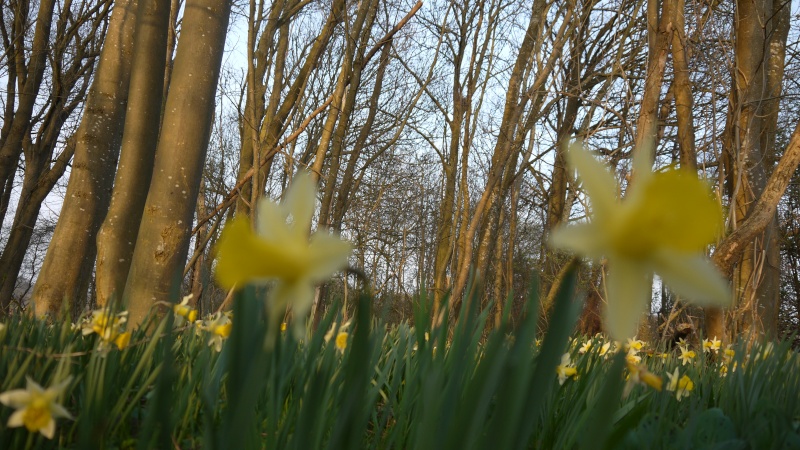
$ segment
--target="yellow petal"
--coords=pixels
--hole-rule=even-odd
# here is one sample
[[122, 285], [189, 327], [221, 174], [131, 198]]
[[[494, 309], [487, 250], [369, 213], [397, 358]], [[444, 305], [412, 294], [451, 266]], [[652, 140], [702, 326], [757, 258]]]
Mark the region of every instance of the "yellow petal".
[[673, 251], [663, 250], [656, 253], [653, 258], [655, 271], [672, 291], [683, 298], [701, 306], [711, 305], [728, 306], [732, 303], [732, 296], [730, 288], [727, 282], [712, 263], [703, 255], [692, 254], [688, 255]]
[[617, 258], [609, 263], [610, 272], [607, 280], [608, 294], [607, 305], [605, 311], [605, 324], [612, 339], [622, 341], [628, 337], [636, 334], [637, 326], [641, 315], [645, 310], [651, 295], [651, 286], [650, 279], [646, 272], [635, 262], [621, 258]]
[[594, 215], [601, 219], [612, 214], [617, 202], [616, 198], [618, 186], [614, 176], [609, 170], [607, 165], [599, 161], [588, 151], [584, 149], [581, 143], [577, 142], [571, 145], [566, 155], [569, 166], [577, 170], [585, 192], [590, 198]]
[[704, 251], [706, 246], [714, 242], [721, 233], [724, 225], [721, 207], [711, 194], [711, 190], [705, 182], [697, 178], [695, 174], [684, 170], [668, 170], [653, 174], [650, 181], [641, 185], [642, 198], [631, 217], [630, 229], [646, 232], [658, 240], [658, 245], [663, 248], [671, 248], [678, 251], [691, 252]]
[[286, 279], [293, 279], [304, 272], [303, 268], [306, 264], [307, 250], [289, 244], [279, 245], [262, 239], [254, 234], [250, 228], [249, 221], [245, 218], [235, 218], [223, 231], [217, 249], [218, 261], [216, 269], [216, 278], [221, 287], [229, 289], [236, 285], [241, 285], [256, 279], [279, 277]]

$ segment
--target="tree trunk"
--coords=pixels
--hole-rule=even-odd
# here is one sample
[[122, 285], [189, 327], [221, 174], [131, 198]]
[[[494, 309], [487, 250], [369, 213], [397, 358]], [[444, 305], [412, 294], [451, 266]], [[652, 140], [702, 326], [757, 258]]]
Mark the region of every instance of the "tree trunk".
[[122, 0], [115, 4], [110, 21], [108, 33], [89, 94], [81, 124], [77, 132], [77, 144], [64, 204], [33, 293], [37, 314], [56, 313], [60, 311], [62, 301], [72, 302], [83, 297], [87, 291], [96, 249], [94, 239], [107, 210], [118, 156], [127, 103], [130, 68], [137, 0]]
[[[765, 225], [759, 227], [749, 226], [745, 233], [738, 233], [738, 228], [745, 226], [753, 215], [763, 213], [762, 200], [771, 188], [770, 183], [790, 152], [788, 147], [778, 167], [772, 172], [772, 166], [775, 160], [774, 135], [777, 125], [777, 110], [780, 94], [790, 11], [786, 3], [765, 1], [742, 1], [737, 3], [735, 22], [735, 86], [730, 135], [733, 139], [732, 150], [736, 154], [729, 175], [734, 194], [731, 207], [733, 232], [718, 245], [714, 258], [725, 272], [733, 275], [734, 297], [739, 304], [740, 321], [737, 325], [739, 332], [754, 332], [774, 336], [777, 331], [777, 321], [780, 302], [780, 274], [779, 229], [774, 206], [771, 218], [760, 218], [756, 223]], [[724, 336], [722, 313], [718, 308], [707, 309], [707, 334]], [[735, 251], [738, 261], [729, 263], [732, 254], [725, 243], [730, 239], [740, 248]], [[758, 230], [744, 241], [741, 236], [750, 234], [754, 228]], [[725, 251], [717, 256], [721, 248]]]
[[170, 3], [160, 0], [140, 0], [138, 14], [132, 72], [130, 76], [130, 96], [123, 134], [119, 165], [108, 211], [97, 235], [97, 262], [95, 283], [98, 304], [104, 306], [124, 289], [151, 179], [159, 131], [167, 46], [167, 35], [170, 13]]
[[228, 0], [188, 0], [186, 6], [181, 37], [178, 46], [153, 171], [156, 176], [152, 179], [123, 296], [128, 305], [130, 323], [139, 325], [156, 302], [176, 300], [188, 249], [192, 222], [210, 134], [215, 98], [231, 5]]
[[[778, 204], [800, 163], [800, 122], [799, 122], [778, 164], [767, 182], [764, 190], [747, 217], [738, 228], [725, 237], [717, 246], [712, 258], [716, 265], [724, 275], [731, 276], [737, 263], [750, 242], [770, 224], [774, 217]], [[725, 336], [723, 311], [719, 308], [706, 308], [706, 334], [710, 336]]]

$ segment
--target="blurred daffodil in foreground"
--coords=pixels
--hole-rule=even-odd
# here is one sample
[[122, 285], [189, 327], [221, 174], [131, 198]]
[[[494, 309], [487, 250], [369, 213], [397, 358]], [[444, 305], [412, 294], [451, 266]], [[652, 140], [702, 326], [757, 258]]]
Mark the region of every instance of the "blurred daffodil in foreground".
[[66, 409], [56, 401], [72, 381], [72, 377], [69, 377], [55, 386], [45, 389], [28, 377], [26, 389], [18, 389], [5, 392], [0, 395], [0, 403], [16, 409], [11, 415], [7, 423], [8, 427], [17, 427], [24, 426], [31, 432], [38, 432], [49, 439], [53, 438], [55, 431], [55, 418], [73, 418]]
[[265, 283], [273, 280], [266, 308], [271, 321], [276, 328], [284, 316], [287, 307], [291, 307], [296, 319], [293, 324], [296, 335], [302, 333], [304, 320], [296, 320], [303, 318], [313, 304], [315, 284], [327, 280], [333, 273], [346, 267], [352, 245], [336, 236], [319, 230], [309, 238], [308, 234], [315, 209], [316, 199], [315, 183], [307, 173], [299, 173], [295, 177], [281, 205], [266, 198], [259, 202], [257, 210], [256, 231], [252, 231], [249, 219], [244, 217], [235, 218], [223, 231], [217, 248], [218, 262], [216, 270], [216, 279], [220, 286], [227, 289], [251, 283]]
[[551, 234], [550, 243], [557, 248], [573, 251], [593, 259], [607, 258], [609, 269], [607, 284], [608, 299], [604, 315], [606, 328], [613, 339], [622, 340], [634, 334], [639, 317], [646, 309], [651, 293], [650, 274], [654, 272], [677, 294], [700, 305], [716, 304], [723, 305], [729, 304], [731, 296], [726, 282], [705, 255], [706, 246], [714, 242], [723, 229], [723, 218], [720, 205], [712, 196], [708, 186], [689, 171], [674, 169], [652, 172], [648, 166], [646, 152], [639, 152], [634, 160], [635, 178], [624, 199], [618, 201], [617, 193], [620, 189], [611, 171], [580, 144], [573, 144], [567, 153], [568, 164], [578, 172], [584, 190], [591, 200], [591, 221], [559, 228]]

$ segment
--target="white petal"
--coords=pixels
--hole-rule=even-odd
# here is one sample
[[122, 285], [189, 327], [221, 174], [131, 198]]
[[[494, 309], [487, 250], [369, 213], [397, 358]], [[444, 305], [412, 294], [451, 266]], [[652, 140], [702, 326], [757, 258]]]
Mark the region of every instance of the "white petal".
[[307, 277], [314, 282], [319, 282], [327, 280], [335, 272], [347, 267], [349, 257], [352, 252], [352, 245], [348, 242], [341, 239], [338, 236], [318, 231], [312, 236], [309, 248], [311, 261]]
[[566, 156], [570, 167], [576, 169], [585, 191], [590, 197], [594, 214], [603, 217], [611, 215], [616, 203], [616, 197], [618, 186], [613, 174], [609, 170], [608, 166], [595, 158], [592, 153], [584, 149], [581, 143], [575, 143], [570, 146]]
[[289, 239], [287, 227], [286, 218], [281, 209], [276, 203], [266, 198], [262, 198], [259, 202], [257, 209], [257, 232], [263, 239], [277, 242], [281, 242]]
[[16, 411], [10, 416], [6, 426], [10, 427], [10, 428], [23, 426], [24, 422], [23, 423], [23, 418], [27, 408], [23, 408]]
[[43, 394], [45, 390], [43, 389], [41, 385], [40, 385], [30, 378], [31, 377], [26, 376], [26, 390], [27, 390], [33, 394]]
[[605, 311], [605, 325], [612, 339], [619, 341], [623, 341], [627, 338], [636, 334], [638, 323], [642, 313], [646, 310], [651, 294], [652, 284], [648, 273], [644, 271], [639, 263], [631, 260], [617, 258], [609, 263], [610, 272], [607, 280], [608, 294], [607, 305]]
[[654, 270], [674, 293], [695, 304], [702, 306], [711, 305], [730, 306], [732, 302], [731, 290], [727, 282], [712, 263], [705, 256], [694, 254], [689, 255], [670, 251], [663, 250], [654, 255]]
[[61, 405], [57, 403], [53, 403], [50, 408], [51, 410], [51, 414], [55, 417], [60, 418], [73, 419], [70, 413]]
[[30, 403], [31, 399], [31, 394], [27, 390], [21, 389], [17, 389], [9, 391], [0, 394], [0, 403], [13, 408], [20, 408], [25, 406]]
[[603, 246], [603, 235], [597, 232], [597, 227], [591, 223], [579, 223], [571, 225], [556, 227], [550, 234], [549, 241], [550, 246], [554, 248], [575, 252], [592, 259], [600, 259], [604, 251]]
[[283, 201], [287, 212], [292, 215], [293, 225], [294, 231], [303, 235], [308, 233], [316, 204], [316, 184], [310, 174], [303, 172], [299, 172], [295, 176], [289, 189]]

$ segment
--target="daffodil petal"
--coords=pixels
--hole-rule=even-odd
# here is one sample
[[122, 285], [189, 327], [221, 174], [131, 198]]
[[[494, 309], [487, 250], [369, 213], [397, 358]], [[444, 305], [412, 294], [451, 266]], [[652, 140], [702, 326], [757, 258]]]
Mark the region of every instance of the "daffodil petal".
[[29, 403], [31, 399], [31, 394], [27, 390], [21, 389], [17, 389], [9, 391], [0, 394], [0, 403], [13, 408], [19, 408], [23, 407]]
[[307, 250], [295, 248], [287, 242], [283, 245], [278, 245], [260, 238], [252, 232], [249, 222], [246, 218], [235, 218], [223, 231], [217, 247], [218, 262], [216, 268], [216, 278], [221, 287], [228, 289], [256, 279], [279, 277], [290, 279], [300, 272], [305, 262], [301, 260], [306, 256]]
[[51, 417], [47, 424], [44, 428], [40, 429], [39, 431], [42, 435], [48, 439], [52, 439], [55, 433], [55, 420]]
[[316, 282], [324, 281], [331, 277], [332, 273], [347, 267], [349, 257], [352, 251], [352, 247], [349, 242], [341, 240], [338, 236], [318, 231], [311, 237], [310, 248], [313, 249], [310, 253], [309, 270], [307, 275], [311, 281]]
[[629, 227], [644, 230], [656, 237], [660, 246], [686, 252], [704, 251], [707, 245], [713, 243], [723, 230], [724, 222], [721, 205], [712, 197], [710, 187], [690, 171], [673, 169], [653, 174], [649, 182], [633, 187], [641, 196], [636, 209], [632, 213]]
[[291, 234], [287, 231], [286, 215], [280, 206], [275, 202], [267, 198], [262, 198], [258, 203], [256, 210], [257, 215], [256, 226], [258, 235], [263, 239], [278, 242], [284, 242], [291, 239]]
[[674, 293], [695, 304], [703, 306], [709, 305], [730, 306], [732, 297], [729, 285], [716, 268], [704, 255], [686, 254], [672, 251], [662, 250], [654, 255], [655, 272], [661, 277], [666, 284]]
[[566, 155], [569, 166], [577, 170], [585, 192], [590, 197], [593, 213], [598, 216], [604, 217], [612, 213], [615, 208], [618, 185], [614, 176], [609, 170], [608, 166], [596, 159], [593, 154], [583, 148], [582, 143], [574, 143], [570, 147]]
[[26, 389], [30, 392], [37, 394], [43, 394], [46, 390], [40, 385], [32, 379], [30, 377], [26, 376]]
[[6, 425], [11, 428], [24, 426], [24, 422], [23, 420], [26, 409], [19, 409], [12, 413]]
[[592, 223], [579, 223], [570, 225], [557, 227], [550, 233], [549, 242], [551, 247], [575, 252], [592, 259], [600, 259], [603, 252], [603, 242], [604, 236], [597, 232], [597, 227]]
[[299, 172], [293, 179], [290, 187], [283, 201], [286, 210], [292, 217], [293, 225], [292, 230], [296, 233], [298, 237], [305, 239], [309, 230], [312, 218], [316, 205], [316, 186], [314, 181], [308, 173], [304, 172]]
[[627, 337], [635, 335], [638, 323], [641, 315], [649, 304], [648, 300], [651, 295], [651, 284], [649, 276], [636, 262], [623, 259], [615, 259], [610, 264], [610, 272], [607, 279], [608, 297], [605, 312], [605, 324], [612, 339], [620, 341], [624, 341]]

